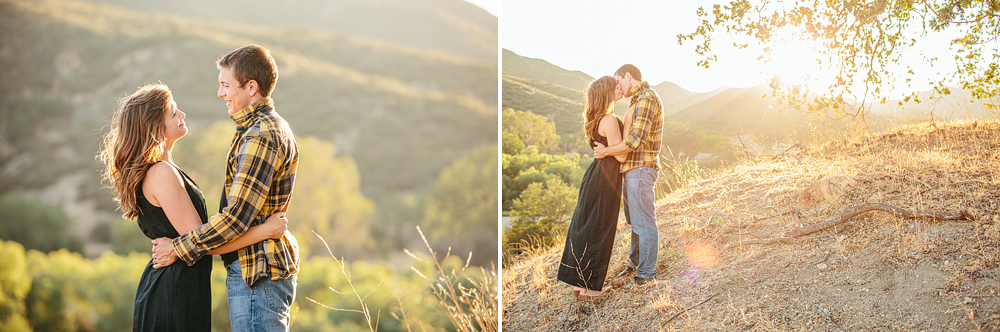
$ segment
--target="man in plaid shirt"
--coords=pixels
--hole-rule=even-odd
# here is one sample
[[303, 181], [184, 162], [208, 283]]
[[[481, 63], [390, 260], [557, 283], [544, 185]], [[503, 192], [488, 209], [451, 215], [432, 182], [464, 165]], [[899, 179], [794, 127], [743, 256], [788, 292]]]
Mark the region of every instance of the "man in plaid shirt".
[[[278, 76], [277, 67], [268, 50], [258, 45], [247, 45], [231, 52], [217, 61], [220, 86], [217, 95], [225, 100], [229, 115], [237, 125], [227, 161], [226, 181], [220, 204], [220, 212], [210, 218], [206, 224], [171, 241], [154, 242], [155, 267], [170, 265], [178, 258], [191, 265], [208, 252], [240, 236], [251, 226], [261, 224], [270, 214], [286, 211], [293, 188], [298, 159], [298, 150], [293, 134], [286, 121], [277, 114], [270, 96]], [[221, 256], [228, 272], [227, 284], [232, 331], [288, 331], [290, 305], [294, 299], [299, 263], [298, 243], [287, 230], [282, 238], [266, 240]]]
[[596, 158], [603, 158], [608, 156], [627, 155], [620, 171], [624, 174], [624, 192], [631, 222], [632, 230], [629, 266], [618, 275], [625, 275], [634, 271], [636, 275], [627, 287], [639, 286], [655, 281], [656, 271], [655, 266], [658, 250], [658, 230], [656, 225], [653, 188], [660, 168], [659, 157], [662, 135], [663, 114], [661, 101], [656, 92], [652, 90], [648, 82], [642, 81], [641, 73], [637, 67], [631, 64], [626, 64], [619, 68], [614, 75], [626, 97], [631, 97], [630, 108], [634, 110], [631, 133], [625, 133], [623, 142], [607, 147], [598, 146], [594, 149]]

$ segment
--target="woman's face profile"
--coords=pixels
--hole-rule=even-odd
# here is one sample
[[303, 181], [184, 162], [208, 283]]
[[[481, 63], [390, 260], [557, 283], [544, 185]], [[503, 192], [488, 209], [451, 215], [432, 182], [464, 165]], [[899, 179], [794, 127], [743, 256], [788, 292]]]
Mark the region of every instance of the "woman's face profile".
[[167, 140], [175, 140], [181, 138], [188, 132], [188, 128], [183, 120], [187, 115], [178, 109], [175, 101], [171, 99], [168, 105], [169, 108], [165, 111], [164, 132]]

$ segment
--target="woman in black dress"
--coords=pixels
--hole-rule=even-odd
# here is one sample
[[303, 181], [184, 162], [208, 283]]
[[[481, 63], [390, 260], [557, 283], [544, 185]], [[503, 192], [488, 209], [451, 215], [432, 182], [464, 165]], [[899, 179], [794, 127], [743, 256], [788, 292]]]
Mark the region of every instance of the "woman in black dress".
[[[173, 164], [171, 152], [175, 142], [189, 131], [183, 120], [185, 116], [177, 107], [166, 85], [146, 85], [123, 100], [114, 115], [109, 133], [105, 135], [100, 158], [105, 165], [104, 177], [111, 182], [126, 219], [136, 218], [140, 228], [149, 239], [164, 237], [175, 238], [198, 227], [207, 221], [205, 201], [199, 187], [179, 168]], [[133, 320], [133, 331], [211, 331], [211, 296], [210, 281], [212, 262], [211, 257], [201, 259], [193, 265], [175, 264], [154, 270], [152, 259], [147, 265], [140, 280], [136, 295]], [[264, 224], [251, 227], [240, 237], [208, 254], [227, 253], [266, 239], [278, 239], [286, 232], [287, 222], [283, 212], [270, 216]]]
[[[607, 290], [603, 287], [609, 264], [617, 223], [621, 198], [622, 177], [620, 173], [620, 163], [624, 161], [624, 155], [613, 158], [595, 159], [585, 172], [581, 186], [576, 207], [568, 230], [566, 242], [558, 273], [558, 279], [576, 287], [573, 292], [578, 297], [583, 298], [601, 295]], [[622, 124], [613, 113], [614, 102], [622, 98], [622, 92], [618, 89], [616, 80], [610, 76], [604, 76], [591, 83], [587, 90], [585, 108], [583, 113], [585, 133], [592, 148], [599, 144], [606, 146], [614, 145], [622, 141]]]

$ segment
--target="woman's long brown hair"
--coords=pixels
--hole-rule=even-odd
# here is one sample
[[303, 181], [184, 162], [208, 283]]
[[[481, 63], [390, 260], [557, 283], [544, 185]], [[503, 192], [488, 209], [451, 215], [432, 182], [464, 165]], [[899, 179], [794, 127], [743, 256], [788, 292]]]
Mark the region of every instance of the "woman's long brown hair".
[[599, 123], [604, 116], [610, 112], [613, 105], [614, 93], [617, 83], [613, 76], [604, 76], [595, 80], [588, 86], [584, 104], [586, 105], [583, 112], [584, 128], [589, 143], [597, 140]]
[[165, 115], [170, 106], [171, 92], [166, 85], [147, 85], [140, 88], [133, 94], [120, 101], [111, 122], [111, 128], [103, 139], [103, 145], [98, 157], [104, 165], [103, 178], [111, 183], [110, 187], [114, 189], [125, 218], [130, 219], [135, 218], [139, 213], [136, 201], [137, 191], [149, 168], [164, 156], [165, 135], [164, 131]]

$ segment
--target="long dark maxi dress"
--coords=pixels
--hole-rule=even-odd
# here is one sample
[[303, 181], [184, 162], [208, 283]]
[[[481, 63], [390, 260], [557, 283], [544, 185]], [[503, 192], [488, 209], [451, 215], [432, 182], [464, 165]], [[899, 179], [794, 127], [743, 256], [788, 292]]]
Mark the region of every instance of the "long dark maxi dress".
[[[622, 177], [620, 173], [620, 164], [613, 156], [594, 160], [584, 174], [575, 210], [568, 230], [566, 242], [558, 273], [558, 280], [575, 286], [597, 291], [601, 291], [606, 276], [614, 242], [621, 199]], [[607, 138], [597, 134], [597, 141], [608, 147]], [[617, 130], [621, 131], [623, 126], [620, 119]], [[595, 141], [591, 141], [591, 148], [595, 147]]]
[[[212, 261], [211, 256], [204, 256], [191, 267], [179, 260], [170, 266], [158, 269], [152, 268], [152, 260], [147, 264], [139, 283], [134, 304], [133, 331], [203, 331], [207, 332], [211, 330], [211, 282]], [[137, 204], [140, 212], [137, 222], [144, 234], [151, 239], [163, 237], [176, 238], [179, 234], [168, 219], [162, 208], [154, 206], [143, 196], [141, 182], [137, 191]], [[203, 223], [207, 222], [207, 212], [204, 198], [199, 188], [183, 170], [171, 164], [182, 176], [186, 190]]]

